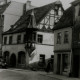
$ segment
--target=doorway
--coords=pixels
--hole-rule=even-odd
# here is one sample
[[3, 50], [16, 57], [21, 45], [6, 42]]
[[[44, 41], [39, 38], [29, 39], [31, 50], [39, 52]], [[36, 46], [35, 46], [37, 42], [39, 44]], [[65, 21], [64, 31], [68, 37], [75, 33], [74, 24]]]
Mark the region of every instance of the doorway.
[[73, 71], [74, 77], [79, 77], [79, 55], [74, 55], [73, 60]]
[[61, 54], [58, 54], [57, 61], [57, 74], [60, 74], [60, 70], [61, 58]]
[[10, 63], [11, 67], [16, 67], [16, 55], [14, 54], [12, 54], [10, 58]]

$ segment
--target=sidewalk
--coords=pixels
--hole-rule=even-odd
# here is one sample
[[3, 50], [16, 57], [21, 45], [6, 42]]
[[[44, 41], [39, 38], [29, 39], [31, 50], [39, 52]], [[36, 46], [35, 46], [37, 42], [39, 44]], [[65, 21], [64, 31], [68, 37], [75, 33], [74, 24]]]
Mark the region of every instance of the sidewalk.
[[57, 75], [52, 72], [48, 73], [48, 74], [45, 72], [39, 71], [38, 73], [41, 75], [50, 77], [54, 78], [58, 80], [80, 80], [80, 78], [74, 78], [65, 76], [59, 75]]

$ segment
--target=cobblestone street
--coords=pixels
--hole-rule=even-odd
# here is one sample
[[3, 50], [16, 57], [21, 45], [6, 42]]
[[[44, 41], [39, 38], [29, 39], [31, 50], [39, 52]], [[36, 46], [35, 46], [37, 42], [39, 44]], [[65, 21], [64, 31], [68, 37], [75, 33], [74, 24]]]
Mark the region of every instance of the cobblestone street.
[[0, 69], [0, 80], [58, 80], [60, 79], [56, 79], [52, 77], [44, 76], [39, 74], [39, 72], [32, 71], [22, 70], [17, 69], [19, 70], [15, 69], [17, 70], [13, 69], [5, 69], [7, 70], [3, 69]]

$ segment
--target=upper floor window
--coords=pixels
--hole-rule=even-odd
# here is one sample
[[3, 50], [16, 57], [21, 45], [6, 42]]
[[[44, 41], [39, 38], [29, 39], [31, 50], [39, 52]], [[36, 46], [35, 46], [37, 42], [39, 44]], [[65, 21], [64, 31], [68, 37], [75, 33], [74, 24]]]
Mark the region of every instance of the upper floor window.
[[57, 44], [61, 44], [61, 33], [58, 33], [57, 36]]
[[4, 37], [4, 44], [7, 44], [7, 37]]
[[43, 35], [38, 35], [38, 43], [42, 43], [43, 41]]
[[69, 40], [69, 33], [70, 32], [66, 31], [64, 33], [64, 43], [68, 43], [69, 42], [68, 38]]
[[33, 33], [32, 36], [32, 41], [36, 41], [36, 33]]
[[26, 34], [24, 34], [23, 42], [25, 43], [27, 39], [26, 38]]
[[18, 35], [17, 38], [17, 43], [21, 43], [21, 35]]
[[58, 15], [58, 10], [55, 10], [55, 15]]
[[9, 36], [9, 44], [12, 44], [12, 36]]

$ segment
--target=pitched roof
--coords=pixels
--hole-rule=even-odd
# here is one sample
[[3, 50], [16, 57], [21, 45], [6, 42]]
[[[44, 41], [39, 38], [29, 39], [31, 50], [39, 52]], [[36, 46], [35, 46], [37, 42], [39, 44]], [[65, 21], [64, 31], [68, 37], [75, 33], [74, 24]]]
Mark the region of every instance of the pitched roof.
[[59, 21], [53, 29], [54, 30], [62, 29], [63, 28], [72, 27], [73, 25], [73, 14], [74, 12], [73, 11], [74, 7], [72, 6], [70, 7], [66, 10], [64, 11], [63, 15]]
[[0, 14], [1, 14], [5, 11], [8, 6], [9, 6], [10, 2], [9, 2], [6, 4], [0, 5]]
[[76, 5], [80, 3], [80, 0], [76, 0], [71, 3], [71, 4], [76, 6]]
[[[28, 11], [22, 16], [21, 17], [21, 18], [13, 25], [17, 27], [15, 28], [11, 30], [11, 29], [3, 34], [13, 33], [21, 31], [25, 31], [25, 30], [29, 24], [30, 16], [30, 15], [32, 11], [32, 9]], [[61, 6], [63, 10], [62, 4], [56, 4], [56, 2], [53, 3], [51, 3], [47, 5], [40, 7], [34, 8], [34, 13], [36, 21], [36, 25], [38, 25], [40, 22], [51, 9], [54, 9], [55, 5]]]

